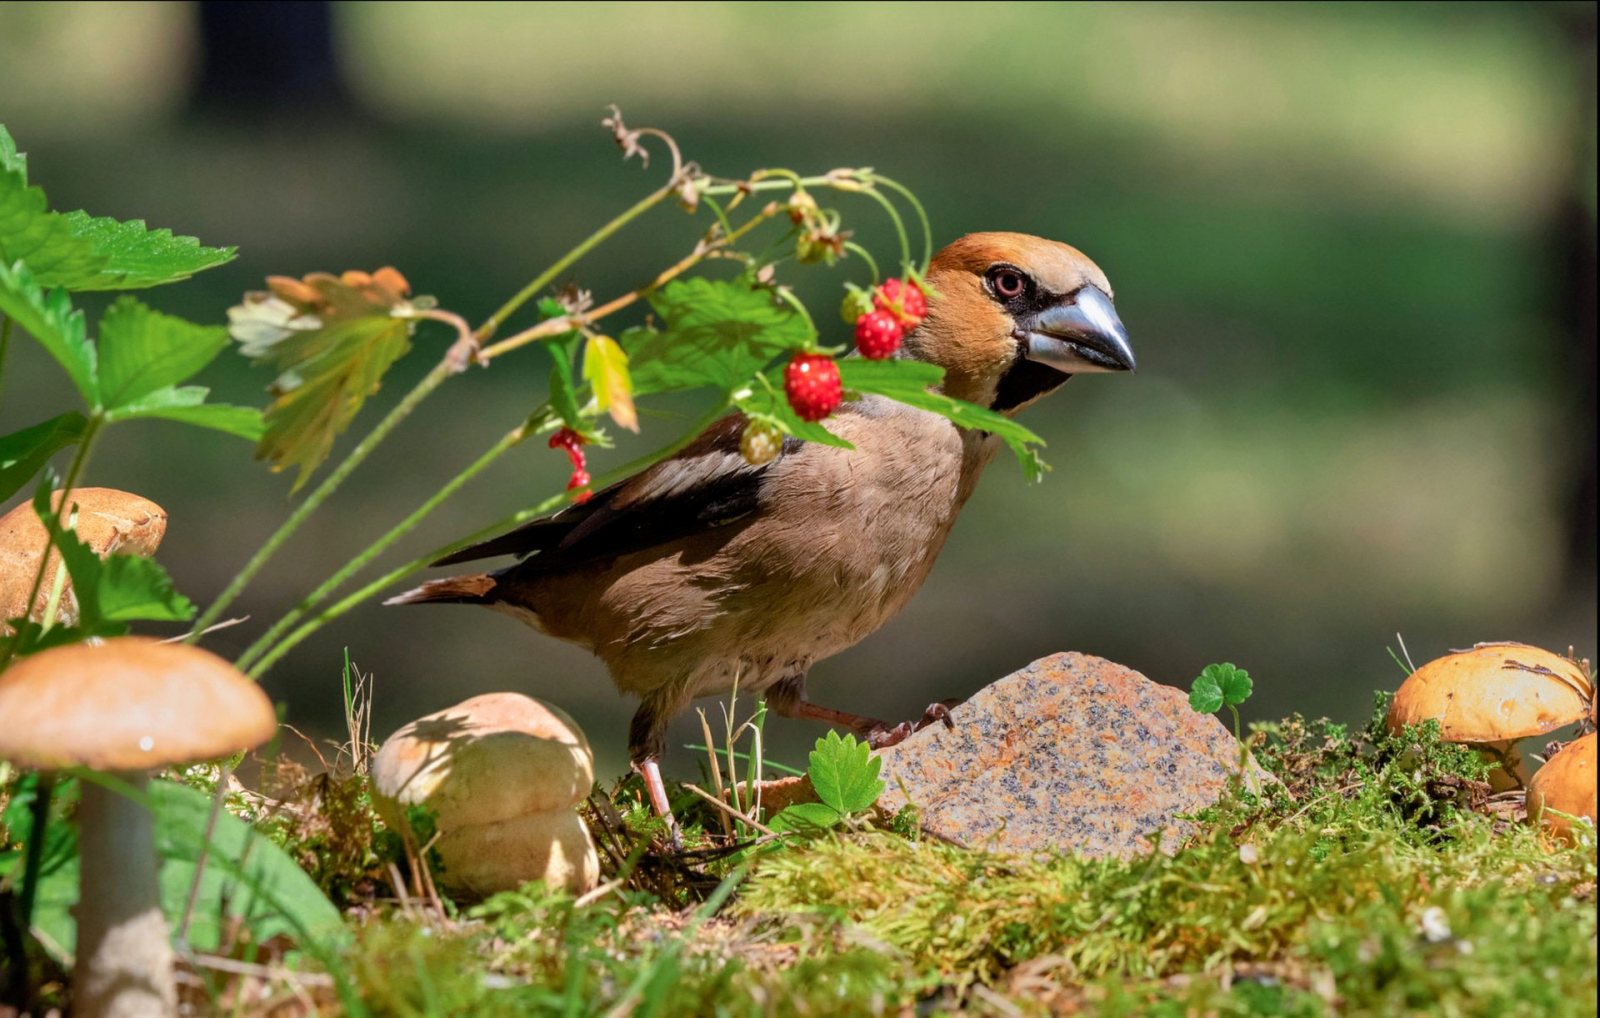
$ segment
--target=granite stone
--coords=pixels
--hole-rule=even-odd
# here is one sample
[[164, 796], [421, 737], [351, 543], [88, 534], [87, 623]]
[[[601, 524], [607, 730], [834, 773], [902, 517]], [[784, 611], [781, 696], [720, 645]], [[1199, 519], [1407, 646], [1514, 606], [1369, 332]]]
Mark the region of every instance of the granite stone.
[[[1179, 818], [1214, 804], [1240, 769], [1239, 745], [1217, 717], [1194, 713], [1184, 691], [1154, 682], [1130, 668], [1086, 654], [1060, 653], [1037, 661], [993, 683], [950, 711], [953, 728], [935, 724], [880, 752], [887, 789], [878, 806], [892, 811], [912, 802], [919, 808], [919, 821], [928, 834], [963, 846], [1013, 852], [1065, 850], [1098, 857], [1146, 853], [1158, 831], [1162, 848], [1171, 851], [1193, 825]], [[1251, 760], [1249, 781], [1269, 780]]]

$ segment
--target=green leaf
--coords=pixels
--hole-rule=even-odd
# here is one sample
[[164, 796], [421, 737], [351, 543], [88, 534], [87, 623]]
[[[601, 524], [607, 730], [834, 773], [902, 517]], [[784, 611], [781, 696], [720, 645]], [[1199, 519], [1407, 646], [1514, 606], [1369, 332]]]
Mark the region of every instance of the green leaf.
[[1209, 677], [1216, 684], [1225, 704], [1237, 706], [1245, 702], [1250, 696], [1253, 690], [1253, 684], [1248, 672], [1230, 663], [1208, 665], [1202, 672], [1202, 677]]
[[154, 392], [188, 380], [210, 363], [229, 343], [225, 327], [204, 326], [155, 311], [128, 295], [115, 301], [100, 320], [98, 341], [99, 389], [103, 405], [113, 411]]
[[368, 397], [376, 392], [386, 371], [409, 350], [415, 320], [410, 315], [413, 305], [400, 297], [383, 303], [375, 290], [363, 290], [324, 273], [308, 276], [306, 285], [317, 290], [323, 301], [315, 307], [297, 306], [273, 295], [254, 295], [229, 311], [230, 334], [241, 343], [241, 352], [260, 363], [271, 364], [281, 371], [271, 387], [276, 398], [266, 411], [266, 429], [256, 452], [277, 470], [299, 467], [294, 486], [297, 490], [329, 455], [335, 438], [349, 426]]
[[80, 413], [68, 412], [22, 430], [0, 438], [0, 501], [7, 499], [26, 484], [31, 477], [43, 467], [54, 453], [79, 441], [83, 434], [87, 421]]
[[1214, 676], [1204, 672], [1192, 682], [1189, 699], [1190, 707], [1198, 713], [1209, 714], [1220, 710], [1224, 704], [1223, 694]]
[[790, 307], [775, 300], [770, 291], [737, 282], [696, 278], [672, 282], [650, 297], [651, 305], [667, 325], [662, 332], [634, 332], [629, 349], [636, 395], [713, 386], [727, 393], [742, 387], [780, 353], [809, 346], [816, 334], [807, 321]]
[[592, 335], [586, 341], [583, 363], [583, 378], [589, 383], [599, 410], [609, 413], [619, 426], [635, 432], [639, 431], [637, 413], [634, 405], [628, 355], [616, 340], [606, 336]]
[[[174, 930], [186, 911], [202, 848], [206, 857], [187, 938], [192, 948], [211, 953], [230, 941], [230, 925], [243, 924], [254, 944], [283, 936], [305, 948], [326, 947], [344, 936], [339, 913], [295, 861], [273, 842], [225, 810], [219, 813], [208, 838], [211, 801], [207, 795], [179, 784], [157, 780], [148, 785], [148, 802], [153, 812], [162, 910]], [[69, 955], [75, 948], [76, 925], [71, 912], [79, 898], [79, 861], [75, 831], [66, 819], [79, 797], [79, 778], [58, 782], [52, 806], [51, 849], [43, 866], [33, 922]]]
[[783, 392], [784, 365], [780, 364], [765, 374], [756, 376], [755, 383], [749, 390], [736, 396], [735, 404], [751, 418], [769, 420], [785, 433], [804, 440], [846, 449], [855, 448], [851, 443], [835, 435], [819, 422], [808, 422], [799, 417], [794, 411]]
[[91, 240], [77, 235], [67, 217], [49, 210], [47, 199], [42, 189], [27, 184], [24, 161], [8, 143], [9, 152], [0, 168], [0, 264], [10, 265], [23, 260], [42, 286], [60, 285], [61, 281], [97, 271], [105, 264], [106, 257], [97, 250]]
[[18, 152], [14, 140], [3, 124], [0, 124], [0, 172], [16, 171], [22, 175], [24, 182], [26, 181], [26, 156]]
[[867, 744], [849, 735], [841, 737], [837, 731], [831, 731], [824, 737], [819, 739], [809, 757], [808, 773], [821, 802], [846, 815], [860, 812], [871, 807], [882, 793], [886, 785], [879, 778], [881, 760], [873, 754]]
[[940, 414], [962, 428], [989, 432], [1002, 439], [1016, 456], [1030, 481], [1040, 481], [1048, 468], [1036, 450], [1043, 447], [1043, 440], [1030, 430], [1010, 418], [989, 409], [927, 390], [942, 378], [942, 368], [921, 362], [897, 359], [875, 361], [857, 357], [849, 357], [838, 360], [843, 387], [850, 392], [879, 394], [917, 408]]
[[66, 371], [88, 406], [98, 407], [99, 401], [95, 349], [87, 339], [83, 314], [73, 309], [68, 295], [63, 291], [46, 292], [25, 264], [0, 261], [0, 311], [35, 338]]
[[32, 504], [67, 568], [79, 609], [78, 626], [93, 635], [118, 635], [124, 628], [117, 624], [135, 620], [186, 621], [194, 615], [194, 606], [176, 590], [166, 571], [152, 559], [140, 556], [114, 553], [102, 559], [72, 531], [62, 526], [50, 504], [51, 486], [44, 482], [38, 488]]
[[48, 283], [75, 291], [134, 289], [162, 285], [187, 279], [198, 272], [227, 263], [236, 256], [236, 247], [217, 248], [204, 246], [195, 237], [175, 235], [168, 229], [150, 230], [142, 220], [121, 221], [108, 217], [94, 217], [83, 211], [72, 211], [63, 216], [75, 237], [90, 244], [105, 260], [97, 270], [50, 278]]
[[[581, 413], [577, 398], [577, 386], [573, 365], [581, 335], [575, 331], [569, 331], [540, 343], [552, 360], [549, 387], [551, 405], [566, 425], [577, 430], [582, 428]], [[542, 320], [547, 320], [566, 315], [567, 311], [559, 302], [551, 298], [543, 298], [538, 305]]]
[[227, 433], [253, 442], [262, 440], [266, 426], [261, 411], [254, 408], [225, 404], [211, 404], [203, 402], [210, 390], [196, 386], [181, 386], [161, 389], [108, 414], [108, 420], [117, 421], [141, 418], [161, 418]]
[[40, 285], [76, 291], [143, 288], [185, 279], [199, 271], [226, 263], [234, 257], [236, 248], [206, 248], [194, 238], [173, 235], [170, 230], [149, 230], [142, 221], [121, 221], [77, 211], [64, 214], [50, 211], [44, 191], [27, 183], [26, 157], [17, 151], [13, 138], [0, 127], [0, 263], [26, 262]]

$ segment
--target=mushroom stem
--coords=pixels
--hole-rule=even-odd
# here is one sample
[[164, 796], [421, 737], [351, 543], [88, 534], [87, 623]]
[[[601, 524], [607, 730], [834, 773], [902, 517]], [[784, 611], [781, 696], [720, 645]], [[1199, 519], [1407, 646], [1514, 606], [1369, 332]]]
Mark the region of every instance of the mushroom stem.
[[133, 797], [91, 781], [83, 782], [79, 807], [80, 897], [76, 912], [78, 930], [74, 984], [73, 1014], [86, 1018], [165, 1018], [176, 1013], [176, 1001], [172, 970], [173, 955], [161, 906], [152, 816], [144, 802], [149, 773], [140, 771], [114, 774], [138, 794]]

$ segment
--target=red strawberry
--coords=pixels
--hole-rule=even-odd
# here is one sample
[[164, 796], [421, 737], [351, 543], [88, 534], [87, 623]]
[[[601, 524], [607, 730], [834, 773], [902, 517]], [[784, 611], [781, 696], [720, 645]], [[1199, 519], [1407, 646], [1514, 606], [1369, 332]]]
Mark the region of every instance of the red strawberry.
[[819, 421], [828, 416], [842, 401], [842, 385], [838, 365], [827, 355], [801, 352], [792, 358], [785, 370], [785, 392], [791, 407], [801, 419], [810, 422]]
[[858, 351], [866, 358], [876, 360], [887, 358], [900, 347], [904, 332], [902, 325], [889, 310], [879, 309], [863, 316], [856, 322], [855, 337]]
[[888, 278], [874, 292], [874, 302], [877, 308], [890, 313], [907, 328], [915, 328], [927, 315], [926, 295], [915, 280], [903, 281], [897, 278]]

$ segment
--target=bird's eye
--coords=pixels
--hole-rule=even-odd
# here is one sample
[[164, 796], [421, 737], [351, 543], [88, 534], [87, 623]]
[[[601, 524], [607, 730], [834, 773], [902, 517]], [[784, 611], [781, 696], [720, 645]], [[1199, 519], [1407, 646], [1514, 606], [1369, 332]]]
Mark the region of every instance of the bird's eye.
[[1010, 300], [1021, 296], [1026, 288], [1026, 279], [1020, 272], [1012, 268], [1002, 266], [991, 270], [989, 278], [994, 293], [1003, 300]]

